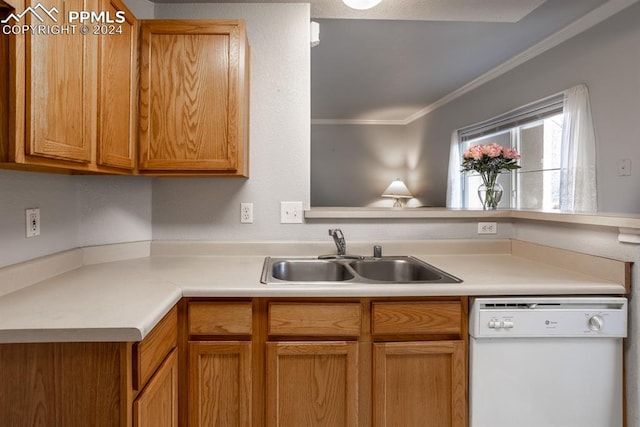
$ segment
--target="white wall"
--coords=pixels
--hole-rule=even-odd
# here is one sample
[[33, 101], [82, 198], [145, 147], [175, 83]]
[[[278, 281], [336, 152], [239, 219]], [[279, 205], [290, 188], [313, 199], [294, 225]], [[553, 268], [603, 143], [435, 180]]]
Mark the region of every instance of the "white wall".
[[[310, 87], [309, 4], [156, 4], [156, 18], [240, 18], [246, 20], [251, 53], [250, 160], [250, 179], [222, 178], [156, 179], [153, 185], [153, 239], [248, 240], [277, 239], [292, 230], [291, 226], [280, 226], [280, 201], [302, 201], [305, 208], [309, 207], [310, 145]], [[254, 202], [254, 224], [239, 224], [240, 202]]]
[[78, 232], [78, 246], [89, 246], [115, 243], [151, 240], [151, 230], [152, 208], [151, 198], [152, 192], [152, 179], [144, 177], [102, 176], [84, 176], [75, 178], [77, 202]]
[[[78, 223], [77, 202], [74, 177], [64, 175], [44, 174], [0, 170], [0, 267], [56, 252], [78, 247]], [[26, 239], [25, 209], [36, 207], [41, 209], [41, 236]]]
[[[142, 177], [77, 176], [0, 170], [0, 267], [77, 247], [146, 240], [151, 240], [151, 179]], [[41, 235], [27, 239], [25, 235], [25, 208], [41, 208]]]

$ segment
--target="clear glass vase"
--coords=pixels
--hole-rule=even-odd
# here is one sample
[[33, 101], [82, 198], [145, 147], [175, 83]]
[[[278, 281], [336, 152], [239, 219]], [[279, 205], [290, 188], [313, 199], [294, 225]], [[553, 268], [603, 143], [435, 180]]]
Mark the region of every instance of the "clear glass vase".
[[499, 203], [502, 197], [503, 193], [503, 187], [498, 183], [494, 180], [493, 182], [481, 184], [478, 188], [478, 195], [481, 201], [484, 210], [493, 210], [497, 209]]

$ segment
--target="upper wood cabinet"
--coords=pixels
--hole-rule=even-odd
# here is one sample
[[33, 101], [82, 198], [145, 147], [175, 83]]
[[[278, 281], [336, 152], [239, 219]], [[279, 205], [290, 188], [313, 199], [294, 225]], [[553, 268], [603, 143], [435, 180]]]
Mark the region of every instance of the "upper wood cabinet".
[[[59, 34], [34, 34], [30, 31], [0, 35], [0, 167], [31, 170], [123, 174], [170, 175], [249, 176], [249, 49], [244, 20], [148, 20], [141, 26], [121, 0], [43, 0], [38, 3], [66, 22], [68, 11], [98, 11], [114, 20], [115, 24], [97, 23], [77, 24]], [[14, 0], [10, 3], [0, 0], [0, 18], [4, 19], [11, 13], [21, 14], [26, 7], [36, 5], [35, 0]], [[38, 18], [26, 13], [23, 18], [27, 23]]]
[[[99, 39], [99, 57], [98, 68], [99, 72], [98, 105], [97, 163], [102, 166], [120, 168], [131, 170], [135, 167], [135, 160], [138, 118], [138, 55], [138, 26], [133, 14], [125, 11], [125, 21], [117, 25], [122, 33], [101, 35]], [[101, 0], [101, 10], [108, 12], [111, 16], [115, 16], [116, 12], [125, 10], [120, 0]], [[106, 26], [105, 31], [109, 31], [110, 27]]]
[[244, 21], [149, 20], [141, 22], [141, 43], [139, 168], [142, 173], [162, 175], [181, 174], [210, 174], [248, 176], [248, 150], [249, 50]]
[[[90, 33], [84, 36], [80, 34], [36, 35], [29, 31], [26, 35], [27, 39], [26, 67], [27, 77], [26, 94], [27, 130], [27, 143], [25, 147], [25, 155], [53, 159], [58, 159], [81, 164], [90, 164], [92, 155], [92, 147], [95, 146], [97, 107], [96, 99], [97, 89], [97, 77], [95, 71], [97, 67], [98, 38]], [[85, 7], [83, 0], [45, 0], [40, 2], [48, 11], [55, 7], [58, 11], [71, 10], [98, 10], [99, 0], [88, 0]], [[34, 24], [39, 23], [32, 15], [27, 14], [25, 19]]]
[[[8, 85], [9, 95], [0, 102], [8, 101], [8, 114], [2, 111], [7, 107], [0, 107], [1, 121], [9, 121], [9, 135], [0, 136], [0, 156], [3, 166], [30, 170], [99, 172], [120, 174], [131, 173], [135, 165], [135, 145], [137, 134], [137, 21], [120, 0], [44, 0], [39, 2], [30, 1], [13, 11], [20, 14], [23, 8], [39, 3], [53, 14], [60, 23], [45, 21], [45, 25], [68, 26], [68, 31], [62, 31], [58, 34], [34, 34], [31, 30], [15, 35], [1, 34], [0, 52], [5, 60], [1, 74], [0, 93]], [[68, 11], [105, 11], [113, 18], [118, 11], [124, 12], [125, 22], [112, 24], [87, 23], [84, 35], [80, 25], [65, 24]], [[36, 20], [30, 13], [22, 18], [29, 22]], [[8, 73], [9, 80], [1, 76]]]

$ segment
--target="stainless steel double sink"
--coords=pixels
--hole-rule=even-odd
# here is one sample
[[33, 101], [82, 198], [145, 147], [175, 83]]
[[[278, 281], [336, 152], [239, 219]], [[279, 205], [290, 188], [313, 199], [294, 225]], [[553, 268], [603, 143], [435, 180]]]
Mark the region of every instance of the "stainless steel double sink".
[[460, 283], [462, 280], [414, 257], [408, 256], [385, 256], [380, 258], [366, 257], [356, 259], [348, 258], [323, 259], [317, 258], [278, 258], [266, 257], [264, 264], [261, 279], [261, 283], [270, 284], [326, 284], [349, 283], [379, 284], [420, 283]]

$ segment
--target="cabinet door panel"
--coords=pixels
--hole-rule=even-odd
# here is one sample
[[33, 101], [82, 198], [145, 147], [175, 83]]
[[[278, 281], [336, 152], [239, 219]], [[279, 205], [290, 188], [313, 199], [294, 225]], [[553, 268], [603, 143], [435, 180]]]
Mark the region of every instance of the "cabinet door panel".
[[177, 351], [173, 350], [160, 367], [143, 390], [134, 403], [133, 411], [134, 413], [134, 427], [177, 427], [178, 423], [178, 370]]
[[189, 427], [250, 427], [252, 422], [251, 411], [252, 406], [251, 343], [247, 342], [189, 342]]
[[243, 115], [244, 80], [245, 42], [239, 25], [208, 23], [204, 21], [186, 22], [146, 21], [142, 26], [142, 34], [140, 96], [140, 170], [190, 171], [224, 171], [232, 173], [241, 168], [240, 164], [244, 123], [242, 119]]
[[443, 427], [466, 427], [466, 367], [463, 341], [433, 341], [429, 342], [374, 343], [374, 387], [373, 392], [374, 426], [421, 427], [425, 425]]
[[[27, 36], [27, 105], [29, 141], [26, 147], [27, 154], [82, 163], [90, 163], [95, 139], [97, 82], [96, 76], [97, 62], [97, 36], [76, 34], [42, 35], [33, 35], [29, 32]], [[54, 7], [61, 13], [66, 10], [98, 10], [98, 0], [44, 0], [39, 3], [49, 10]]]
[[116, 25], [122, 30], [122, 34], [110, 34], [100, 36], [100, 58], [99, 62], [100, 78], [98, 113], [99, 119], [98, 126], [98, 145], [97, 162], [101, 165], [127, 169], [134, 169], [134, 156], [137, 127], [137, 23], [134, 17], [119, 0], [102, 0], [102, 10], [108, 12], [112, 16], [116, 16], [116, 12], [125, 11], [125, 22]]
[[356, 342], [284, 342], [280, 343], [267, 343], [267, 420], [267, 425], [282, 427], [316, 426], [349, 427], [358, 425], [358, 355]]

